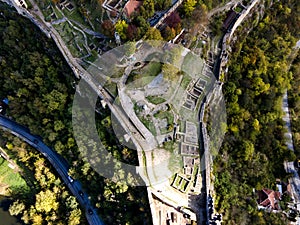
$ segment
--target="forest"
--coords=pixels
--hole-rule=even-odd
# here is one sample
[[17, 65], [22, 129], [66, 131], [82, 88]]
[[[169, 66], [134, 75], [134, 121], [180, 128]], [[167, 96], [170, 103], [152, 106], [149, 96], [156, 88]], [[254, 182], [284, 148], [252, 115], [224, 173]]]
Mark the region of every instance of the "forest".
[[290, 175], [285, 172], [283, 164], [285, 160], [294, 161], [299, 154], [298, 148], [295, 153], [287, 149], [284, 135], [286, 131], [282, 117], [282, 99], [284, 91], [289, 89], [290, 101], [294, 111], [293, 125], [294, 133], [299, 127], [296, 115], [299, 114], [299, 56], [295, 58], [295, 46], [300, 37], [299, 25], [300, 21], [300, 2], [296, 0], [286, 0], [278, 2], [273, 2], [272, 7], [269, 7], [270, 1], [266, 1], [264, 17], [258, 22], [250, 33], [245, 32], [254, 24], [252, 18], [237, 30], [237, 41], [232, 47], [232, 51], [230, 55], [228, 72], [225, 76], [224, 92], [226, 100], [227, 119], [228, 123], [227, 132], [223, 145], [214, 163], [215, 186], [216, 196], [216, 209], [224, 215], [224, 224], [287, 224], [288, 219], [284, 214], [267, 212], [258, 210], [256, 201], [257, 197], [253, 190], [260, 190], [264, 188], [276, 189], [276, 178], [286, 182]]
[[[66, 159], [71, 167], [69, 173], [75, 178], [81, 181], [84, 189], [91, 196], [91, 200], [98, 210], [100, 217], [108, 224], [151, 224], [151, 218], [146, 189], [142, 187], [132, 187], [116, 184], [102, 177], [91, 168], [89, 164], [81, 158], [73, 136], [71, 109], [77, 81], [53, 41], [47, 38], [28, 20], [21, 17], [5, 4], [1, 3], [0, 8], [1, 13], [0, 18], [0, 79], [1, 85], [0, 94], [1, 98], [7, 97], [9, 101], [9, 107], [6, 115], [24, 126], [28, 127], [32, 133], [41, 136], [43, 141]], [[14, 136], [5, 132], [1, 132], [1, 145], [22, 169], [22, 174], [31, 190], [12, 189], [10, 195], [15, 201], [10, 207], [10, 213], [19, 217], [27, 224], [40, 225], [45, 224], [66, 225], [87, 224], [84, 214], [77, 201], [70, 193], [48, 161], [42, 155]], [[107, 137], [106, 145], [116, 157], [123, 158], [126, 154], [126, 160], [133, 164], [137, 163], [136, 153], [123, 147], [111, 137], [112, 127], [107, 121], [110, 111], [102, 109], [102, 114], [97, 116], [97, 127], [100, 134]]]
[[290, 111], [291, 121], [293, 136], [293, 141], [295, 152], [297, 156], [297, 158], [300, 158], [300, 51], [298, 51], [298, 54], [293, 62], [293, 63], [290, 70], [292, 74], [293, 78], [291, 81], [291, 89], [288, 94], [289, 98], [289, 107]]

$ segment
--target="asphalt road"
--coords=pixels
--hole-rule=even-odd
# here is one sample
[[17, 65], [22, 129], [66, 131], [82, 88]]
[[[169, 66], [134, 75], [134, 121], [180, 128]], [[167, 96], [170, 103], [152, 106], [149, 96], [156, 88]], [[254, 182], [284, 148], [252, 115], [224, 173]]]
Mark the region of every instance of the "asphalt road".
[[68, 175], [68, 171], [69, 167], [66, 161], [58, 154], [50, 148], [42, 141], [40, 137], [35, 135], [31, 134], [29, 129], [1, 115], [0, 116], [0, 125], [3, 129], [8, 131], [21, 139], [26, 142], [45, 156], [52, 165], [56, 170], [65, 184], [66, 184], [71, 192], [77, 199], [80, 204], [85, 210], [85, 214], [88, 221], [90, 225], [104, 225], [104, 223], [98, 216], [95, 209], [92, 205], [87, 194], [82, 189], [81, 183], [77, 180], [75, 180]]

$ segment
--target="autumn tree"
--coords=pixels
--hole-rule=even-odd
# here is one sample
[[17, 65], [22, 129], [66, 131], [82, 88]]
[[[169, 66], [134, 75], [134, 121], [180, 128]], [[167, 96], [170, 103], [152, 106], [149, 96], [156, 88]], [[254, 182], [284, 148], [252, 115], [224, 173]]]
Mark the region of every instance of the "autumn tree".
[[119, 35], [122, 40], [126, 40], [127, 38], [126, 33], [127, 35], [127, 31], [128, 25], [125, 21], [126, 20], [120, 20], [115, 24], [115, 28], [116, 32], [118, 32]]
[[127, 28], [127, 38], [132, 41], [132, 40], [136, 40], [138, 37], [138, 28], [133, 24], [129, 24]]
[[57, 199], [55, 193], [48, 189], [49, 190], [43, 191], [42, 191], [36, 195], [36, 203], [35, 207], [38, 212], [43, 212], [48, 213], [52, 210], [54, 210], [54, 211], [58, 209], [59, 204], [57, 201]]
[[22, 213], [23, 213], [23, 212], [25, 209], [25, 204], [19, 200], [17, 200], [13, 202], [14, 203], [10, 205], [9, 210], [10, 215], [16, 216]]
[[114, 27], [113, 23], [109, 20], [104, 20], [101, 25], [102, 31], [103, 29], [103, 34], [110, 37], [113, 37], [115, 27], [114, 29]]
[[163, 40], [163, 36], [162, 38], [160, 31], [156, 28], [150, 27], [146, 33], [145, 35], [145, 39], [150, 40]]
[[175, 38], [176, 34], [176, 32], [174, 28], [171, 28], [168, 26], [163, 30], [162, 35], [166, 41], [173, 40], [171, 39]]
[[165, 21], [168, 26], [172, 28], [175, 28], [181, 21], [181, 19], [178, 12], [174, 11], [176, 12], [174, 12], [169, 16], [167, 17]]

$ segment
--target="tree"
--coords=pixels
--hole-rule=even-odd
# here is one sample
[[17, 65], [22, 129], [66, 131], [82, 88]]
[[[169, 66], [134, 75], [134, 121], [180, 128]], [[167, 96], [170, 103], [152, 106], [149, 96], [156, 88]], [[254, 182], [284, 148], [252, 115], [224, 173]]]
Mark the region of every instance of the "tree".
[[148, 22], [141, 16], [136, 17], [133, 21], [133, 22], [138, 28], [138, 37], [141, 38], [148, 30], [150, 26], [149, 22]]
[[243, 141], [242, 147], [244, 152], [244, 160], [247, 161], [252, 159], [254, 152], [255, 148], [254, 150], [254, 146], [252, 142], [248, 141], [244, 140], [246, 141]]
[[183, 4], [183, 10], [185, 14], [185, 15], [190, 16], [191, 16], [193, 11], [194, 11], [197, 1], [195, 0], [186, 0]]
[[58, 209], [59, 204], [57, 201], [55, 193], [48, 189], [49, 190], [43, 191], [42, 191], [36, 195], [36, 202], [35, 207], [38, 212], [44, 212], [48, 213], [52, 210], [54, 210], [54, 211]]
[[260, 129], [260, 124], [258, 120], [256, 119], [254, 119], [253, 124], [253, 128], [257, 131], [261, 130]]
[[150, 27], [146, 33], [145, 35], [145, 39], [150, 40], [163, 40], [163, 36], [162, 38], [160, 31], [158, 29], [151, 27]]
[[14, 204], [10, 205], [9, 210], [10, 215], [15, 216], [20, 215], [18, 214], [22, 214], [25, 209], [25, 205], [22, 201], [21, 203], [20, 200], [18, 200], [14, 202], [12, 203]]
[[129, 24], [127, 30], [127, 38], [130, 40], [134, 40], [138, 38], [138, 28], [133, 24]]
[[78, 208], [78, 202], [77, 202], [75, 197], [73, 196], [69, 196], [66, 200], [66, 205], [68, 209], [74, 209]]
[[180, 25], [181, 19], [178, 12], [176, 11], [174, 12], [169, 16], [167, 17], [165, 21], [168, 26], [172, 28], [175, 28], [179, 23]]
[[180, 70], [173, 65], [169, 64], [163, 64], [162, 67], [162, 72], [166, 79], [171, 80], [171, 81], [174, 80], [177, 75], [179, 71]]
[[129, 56], [135, 53], [136, 49], [136, 43], [134, 42], [128, 42], [124, 45], [125, 55], [128, 56]]
[[81, 214], [81, 210], [79, 209], [73, 209], [70, 214], [68, 221], [68, 225], [76, 225], [80, 224], [81, 220], [80, 222]]
[[165, 40], [167, 41], [171, 40], [176, 36], [176, 32], [175, 32], [174, 28], [170, 28], [168, 25], [163, 31], [162, 34]]
[[115, 25], [115, 27], [116, 33], [117, 31], [119, 35], [122, 40], [126, 40], [127, 38], [126, 34], [127, 32], [128, 24], [124, 21], [126, 20], [119, 20]]
[[171, 6], [172, 2], [172, 0], [156, 0], [155, 5], [155, 10], [158, 11], [162, 10], [167, 9]]
[[140, 8], [140, 12], [141, 16], [145, 18], [146, 19], [147, 19], [153, 16], [155, 12], [155, 7], [154, 0], [144, 0], [143, 3], [143, 4]]
[[113, 23], [109, 20], [104, 20], [101, 25], [103, 31], [103, 35], [104, 34], [110, 37], [113, 37], [115, 27], [114, 29], [114, 27]]

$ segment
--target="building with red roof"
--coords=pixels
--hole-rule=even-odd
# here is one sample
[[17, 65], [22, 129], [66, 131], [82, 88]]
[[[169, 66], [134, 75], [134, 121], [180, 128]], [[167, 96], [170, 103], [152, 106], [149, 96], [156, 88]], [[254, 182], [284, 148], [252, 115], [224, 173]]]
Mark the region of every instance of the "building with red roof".
[[280, 209], [279, 202], [280, 198], [281, 200], [281, 193], [277, 191], [274, 191], [270, 189], [265, 188], [257, 192], [258, 196], [258, 201], [259, 208], [274, 210], [278, 210]]
[[139, 9], [139, 8], [143, 3], [143, 1], [131, 0], [130, 0], [125, 4], [124, 9], [124, 11], [127, 17], [130, 17], [131, 14]]

